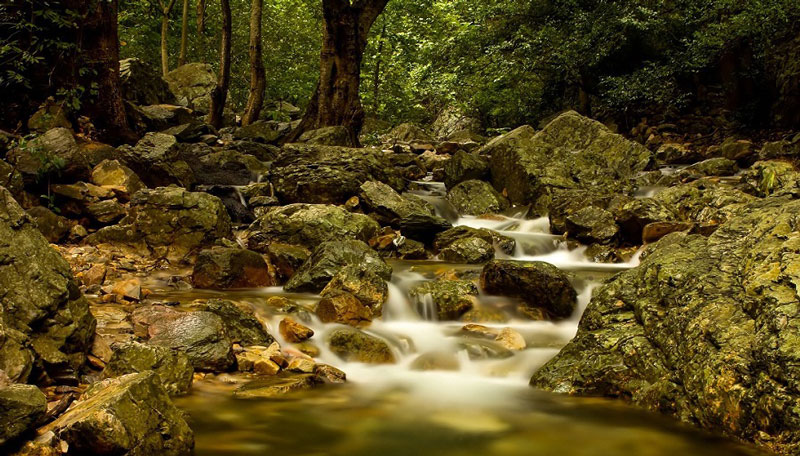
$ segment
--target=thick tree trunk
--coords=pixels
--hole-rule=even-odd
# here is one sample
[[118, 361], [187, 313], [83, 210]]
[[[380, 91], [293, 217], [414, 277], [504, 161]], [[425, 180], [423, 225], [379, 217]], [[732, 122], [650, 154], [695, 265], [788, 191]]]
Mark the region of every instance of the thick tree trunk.
[[179, 58], [178, 65], [181, 66], [186, 63], [186, 59], [188, 39], [188, 18], [189, 0], [183, 0], [182, 21], [181, 41]]
[[161, 36], [161, 53], [162, 73], [165, 77], [169, 71], [168, 48], [167, 39], [169, 24], [169, 15], [173, 7], [176, 0], [170, 0], [169, 4], [165, 5], [163, 1], [159, 0], [162, 13]]
[[97, 93], [84, 99], [82, 112], [89, 117], [97, 128], [99, 139], [112, 143], [131, 142], [137, 138], [128, 126], [125, 107], [123, 102], [119, 72], [118, 9], [118, 0], [98, 2], [80, 2], [83, 7], [75, 8], [83, 13], [84, 18], [80, 28], [80, 37], [79, 60], [82, 66], [90, 69], [91, 79], [79, 82], [88, 88], [92, 82], [97, 84]]
[[222, 128], [224, 110], [227, 98], [230, 76], [231, 52], [231, 35], [232, 31], [231, 22], [231, 9], [229, 0], [221, 0], [222, 24], [221, 50], [220, 53], [220, 73], [217, 85], [211, 95], [211, 106], [209, 116], [209, 123], [216, 128]]
[[289, 142], [294, 141], [306, 131], [329, 126], [344, 126], [349, 130], [352, 144], [359, 145], [358, 136], [363, 125], [364, 113], [359, 94], [361, 64], [370, 28], [387, 4], [389, 0], [323, 0], [324, 23], [319, 82], [300, 124], [284, 141]]
[[242, 125], [248, 125], [258, 120], [263, 104], [266, 85], [266, 77], [265, 70], [262, 58], [262, 18], [263, 0], [252, 0], [250, 24], [250, 36], [249, 51], [251, 76], [248, 100], [242, 121]]

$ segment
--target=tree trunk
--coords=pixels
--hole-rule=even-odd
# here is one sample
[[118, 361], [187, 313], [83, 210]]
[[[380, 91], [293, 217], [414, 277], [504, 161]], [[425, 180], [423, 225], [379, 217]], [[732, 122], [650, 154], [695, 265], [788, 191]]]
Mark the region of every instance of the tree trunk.
[[217, 85], [212, 92], [211, 97], [211, 106], [209, 116], [209, 123], [216, 128], [222, 128], [224, 110], [227, 98], [230, 76], [231, 50], [231, 9], [229, 0], [221, 0], [222, 24], [221, 50], [220, 53], [220, 73]]
[[250, 33], [249, 54], [250, 60], [251, 76], [248, 100], [242, 121], [242, 125], [248, 125], [258, 120], [263, 104], [266, 85], [266, 79], [265, 70], [262, 57], [262, 35], [261, 31], [262, 27], [262, 18], [263, 0], [252, 0], [250, 24]]
[[84, 18], [80, 27], [80, 38], [79, 59], [82, 65], [90, 70], [91, 79], [81, 78], [80, 83], [89, 88], [92, 82], [97, 84], [97, 91], [83, 101], [82, 112], [90, 118], [98, 130], [98, 135], [101, 140], [116, 144], [122, 142], [130, 143], [136, 140], [136, 136], [129, 127], [122, 95], [119, 71], [118, 0], [98, 2], [78, 2], [82, 6], [75, 9], [82, 12]]
[[199, 37], [202, 37], [205, 31], [205, 8], [206, 0], [197, 0], [197, 32]]
[[168, 48], [167, 43], [167, 39], [169, 23], [169, 15], [174, 5], [175, 0], [170, 0], [169, 4], [165, 5], [163, 1], [159, 0], [159, 5], [160, 3], [162, 13], [161, 36], [161, 53], [162, 73], [165, 77], [169, 71]]
[[182, 24], [181, 41], [179, 58], [178, 65], [181, 66], [186, 63], [186, 59], [188, 35], [188, 18], [189, 0], [183, 0], [182, 20]]
[[323, 13], [324, 19], [319, 82], [300, 124], [283, 142], [295, 141], [303, 132], [329, 126], [344, 126], [349, 130], [351, 142], [355, 145], [360, 145], [358, 138], [364, 119], [364, 113], [359, 94], [361, 64], [370, 28], [387, 4], [389, 0], [323, 0]]

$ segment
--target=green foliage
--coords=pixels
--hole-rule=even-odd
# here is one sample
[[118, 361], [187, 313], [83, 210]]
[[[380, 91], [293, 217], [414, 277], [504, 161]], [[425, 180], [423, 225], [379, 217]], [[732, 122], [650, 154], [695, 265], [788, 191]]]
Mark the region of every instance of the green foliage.
[[60, 175], [66, 165], [65, 160], [48, 149], [31, 142], [32, 136], [21, 138], [12, 144], [12, 148], [16, 148], [23, 152], [31, 155], [38, 163], [36, 182], [45, 184], [46, 194], [40, 195], [42, 199], [52, 211], [59, 213], [59, 209], [55, 205], [54, 197], [50, 190], [52, 177]]

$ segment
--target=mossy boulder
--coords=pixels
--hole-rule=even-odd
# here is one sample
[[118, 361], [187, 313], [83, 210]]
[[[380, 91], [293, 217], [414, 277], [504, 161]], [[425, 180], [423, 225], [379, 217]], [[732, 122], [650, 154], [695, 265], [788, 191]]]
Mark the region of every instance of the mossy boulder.
[[121, 163], [117, 160], [105, 160], [100, 163], [92, 170], [91, 181], [94, 185], [113, 187], [121, 190], [131, 195], [146, 187], [136, 173], [126, 166]]
[[655, 195], [653, 199], [675, 213], [679, 220], [708, 225], [719, 225], [735, 214], [745, 205], [755, 200], [754, 197], [734, 188], [706, 179], [701, 179], [690, 183], [668, 188]]
[[652, 154], [647, 148], [612, 132], [602, 124], [573, 112], [568, 112], [557, 117], [542, 130], [531, 137], [525, 136], [519, 138], [513, 143], [492, 151], [491, 166], [493, 184], [497, 190], [505, 191], [512, 203], [531, 204], [537, 213], [544, 214], [549, 204], [552, 192], [558, 189], [585, 189], [604, 194], [631, 194], [635, 189], [633, 178], [652, 162]]
[[417, 308], [422, 310], [424, 314], [426, 306], [433, 305], [436, 313], [436, 318], [441, 321], [457, 320], [464, 314], [473, 308], [477, 304], [478, 289], [476, 285], [470, 281], [460, 280], [438, 280], [422, 282], [409, 290], [409, 296], [416, 304]]
[[179, 351], [186, 355], [195, 369], [203, 371], [220, 372], [228, 371], [234, 364], [235, 360], [232, 349], [233, 343], [226, 330], [226, 325], [222, 318], [212, 312], [197, 311], [193, 312], [184, 312], [154, 322], [148, 329], [150, 337], [148, 343], [153, 345], [160, 346]]
[[151, 133], [146, 134], [135, 146], [120, 146], [113, 157], [134, 171], [146, 185], [152, 188], [173, 185], [190, 188], [195, 182], [195, 177], [191, 167], [181, 156], [181, 149], [177, 140], [174, 136], [162, 133]]
[[444, 166], [445, 184], [448, 189], [455, 187], [459, 183], [469, 180], [482, 180], [489, 177], [489, 163], [487, 159], [477, 154], [459, 150], [452, 157]]
[[449, 229], [452, 225], [445, 219], [436, 215], [433, 207], [424, 201], [414, 197], [400, 195], [389, 186], [383, 183], [375, 181], [369, 181], [360, 186], [360, 197], [367, 208], [372, 211], [381, 222], [399, 229], [405, 234], [413, 238], [426, 239], [432, 238], [436, 233]]
[[64, 128], [53, 128], [27, 142], [20, 144], [8, 152], [6, 159], [11, 165], [29, 181], [34, 181], [42, 169], [45, 161], [59, 164], [59, 172], [52, 175], [52, 180], [56, 182], [74, 182], [78, 180], [88, 180], [93, 168], [102, 161], [114, 157], [116, 153], [114, 148], [105, 144], [82, 140], [77, 142], [71, 130]]
[[471, 237], [456, 240], [440, 251], [439, 258], [445, 261], [457, 263], [478, 264], [494, 259], [495, 251], [493, 244], [479, 237]]
[[354, 147], [357, 145], [353, 143], [352, 137], [348, 129], [342, 126], [330, 126], [304, 132], [300, 137], [297, 142], [302, 143], [317, 145], [348, 147]]
[[568, 275], [551, 264], [543, 262], [527, 262], [508, 260], [495, 260], [486, 264], [482, 271], [480, 281], [482, 290], [488, 294], [516, 298], [522, 301], [522, 313], [528, 314], [525, 310], [541, 311], [554, 319], [561, 319], [570, 317], [576, 308], [577, 302], [577, 293], [571, 284]]
[[57, 251], [53, 250], [30, 218], [5, 188], [0, 187], [0, 291], [0, 370], [14, 381], [23, 382], [30, 380], [34, 369], [46, 375], [55, 376], [77, 372], [84, 363], [95, 331], [96, 321], [90, 312], [88, 303], [82, 294], [68, 264]]
[[614, 276], [596, 291], [581, 320], [577, 335], [560, 353], [533, 376], [531, 385], [560, 393], [621, 398], [653, 411], [661, 412], [712, 431], [755, 442], [779, 454], [796, 454], [800, 449], [800, 411], [789, 405], [797, 403], [800, 383], [797, 310], [800, 303], [795, 285], [800, 269], [800, 229], [797, 218], [800, 201], [783, 198], [768, 198], [749, 204], [709, 236], [672, 233], [646, 249], [641, 266]]
[[275, 242], [313, 248], [324, 242], [331, 240], [351, 239], [367, 241], [376, 235], [380, 229], [380, 225], [373, 219], [363, 214], [352, 213], [338, 206], [322, 205], [295, 204], [286, 206], [270, 209], [249, 227], [248, 246], [252, 249], [258, 251], [266, 251], [268, 245]]
[[35, 385], [11, 384], [9, 385], [0, 385], [0, 449], [6, 443], [17, 438], [43, 420], [47, 411], [47, 400], [45, 396]]
[[448, 191], [447, 196], [448, 202], [457, 210], [460, 215], [482, 215], [502, 212], [508, 209], [510, 205], [508, 200], [488, 183], [480, 180], [468, 180], [460, 183]]
[[372, 364], [392, 364], [396, 362], [396, 358], [390, 347], [385, 341], [381, 339], [354, 328], [343, 328], [332, 331], [327, 338], [329, 347], [332, 352], [345, 361]]
[[41, 206], [37, 206], [27, 210], [28, 214], [35, 222], [40, 232], [44, 235], [48, 242], [53, 243], [57, 243], [66, 239], [74, 223], [65, 217], [56, 214], [48, 208]]
[[280, 200], [285, 203], [305, 203], [344, 204], [350, 197], [358, 195], [360, 186], [365, 182], [374, 180], [386, 183], [399, 192], [405, 187], [405, 182], [398, 174], [384, 154], [377, 150], [303, 144], [293, 144], [284, 146], [274, 163], [270, 179]]
[[264, 325], [257, 317], [253, 309], [246, 304], [238, 304], [231, 301], [215, 299], [204, 301], [197, 301], [191, 304], [190, 308], [195, 311], [209, 312], [218, 316], [222, 319], [225, 329], [226, 336], [233, 342], [243, 346], [270, 346], [275, 340], [266, 330]]
[[324, 242], [315, 249], [307, 261], [301, 266], [284, 287], [287, 291], [296, 292], [321, 292], [336, 275], [347, 266], [353, 265], [364, 271], [368, 271], [385, 280], [390, 280], [392, 269], [378, 254], [362, 241], [354, 240], [340, 240]]
[[19, 195], [24, 189], [24, 185], [23, 176], [15, 168], [5, 161], [0, 160], [0, 186], [4, 187], [14, 195]]
[[217, 197], [205, 193], [191, 192], [175, 186], [153, 189], [145, 189], [135, 194], [132, 199], [128, 216], [117, 225], [105, 228], [89, 236], [87, 240], [90, 244], [109, 243], [118, 243], [142, 246], [152, 249], [164, 249], [177, 254], [215, 243], [219, 239], [230, 239], [232, 235], [230, 218], [223, 204]]
[[134, 342], [129, 342], [115, 348], [111, 358], [103, 371], [103, 378], [112, 378], [134, 373], [141, 373], [149, 371], [153, 371], [158, 374], [161, 384], [170, 395], [180, 395], [188, 393], [192, 383], [194, 370], [188, 357], [183, 353], [169, 348]]
[[433, 244], [435, 250], [442, 251], [455, 242], [465, 239], [474, 238], [478, 238], [483, 240], [487, 243], [496, 245], [501, 251], [509, 255], [513, 253], [516, 246], [516, 242], [513, 238], [505, 236], [497, 232], [487, 229], [480, 229], [461, 225], [437, 234]]
[[137, 105], [155, 105], [165, 103], [172, 103], [176, 102], [175, 95], [171, 92], [168, 84], [156, 70], [140, 59], [134, 58], [129, 58], [120, 61], [120, 79], [123, 99], [131, 102]]
[[566, 229], [568, 234], [579, 241], [589, 244], [592, 243], [610, 243], [618, 233], [619, 229], [614, 218], [613, 214], [606, 210], [595, 206], [588, 206], [574, 212], [566, 217]]
[[356, 297], [363, 305], [369, 308], [374, 315], [380, 316], [382, 312], [383, 306], [388, 299], [389, 291], [385, 275], [380, 275], [376, 270], [364, 268], [357, 264], [346, 266], [338, 271], [322, 291], [321, 296], [325, 297], [343, 292], [349, 293]]
[[217, 84], [216, 74], [210, 65], [202, 63], [190, 63], [181, 66], [169, 72], [164, 78], [167, 82], [172, 93], [176, 96], [178, 103], [186, 106], [202, 114], [206, 114], [209, 112], [211, 95]]
[[174, 406], [156, 373], [150, 371], [104, 380], [94, 384], [62, 415], [44, 428], [42, 432], [52, 432], [69, 445], [70, 453], [139, 456], [149, 455], [186, 456], [193, 454], [194, 437], [181, 412]]

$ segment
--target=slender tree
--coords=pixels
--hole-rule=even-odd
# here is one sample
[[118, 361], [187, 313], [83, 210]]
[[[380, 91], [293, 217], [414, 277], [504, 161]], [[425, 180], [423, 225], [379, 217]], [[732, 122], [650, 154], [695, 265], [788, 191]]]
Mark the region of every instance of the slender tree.
[[380, 80], [381, 62], [387, 25], [385, 19], [384, 21], [379, 38], [374, 70], [373, 77], [373, 113], [377, 114], [380, 107], [379, 95], [380, 87]]
[[188, 18], [189, 0], [183, 0], [182, 19], [181, 39], [180, 50], [178, 65], [180, 66], [186, 63], [187, 46], [188, 38], [187, 36], [188, 32]]
[[161, 50], [162, 72], [165, 76], [169, 71], [167, 39], [169, 24], [169, 16], [176, 1], [177, 0], [170, 0], [167, 4], [163, 0], [159, 0], [162, 15], [161, 34]]
[[351, 142], [355, 145], [359, 145], [358, 136], [364, 121], [364, 113], [359, 94], [361, 65], [370, 29], [377, 18], [385, 8], [389, 0], [323, 0], [323, 39], [320, 62], [320, 78], [300, 125], [284, 141], [294, 141], [305, 131], [328, 126], [345, 126], [350, 132]]
[[197, 30], [198, 36], [202, 37], [202, 36], [205, 31], [205, 12], [206, 0], [198, 0], [197, 3]]
[[211, 104], [209, 116], [209, 123], [216, 128], [221, 128], [223, 123], [223, 117], [228, 91], [230, 80], [231, 52], [231, 36], [232, 32], [230, 0], [221, 0], [222, 24], [221, 49], [220, 52], [220, 73], [217, 84], [211, 95]]
[[242, 125], [247, 125], [257, 120], [262, 109], [266, 84], [266, 75], [262, 55], [262, 20], [263, 0], [252, 0], [251, 8], [249, 52], [251, 73], [248, 102], [242, 120]]

